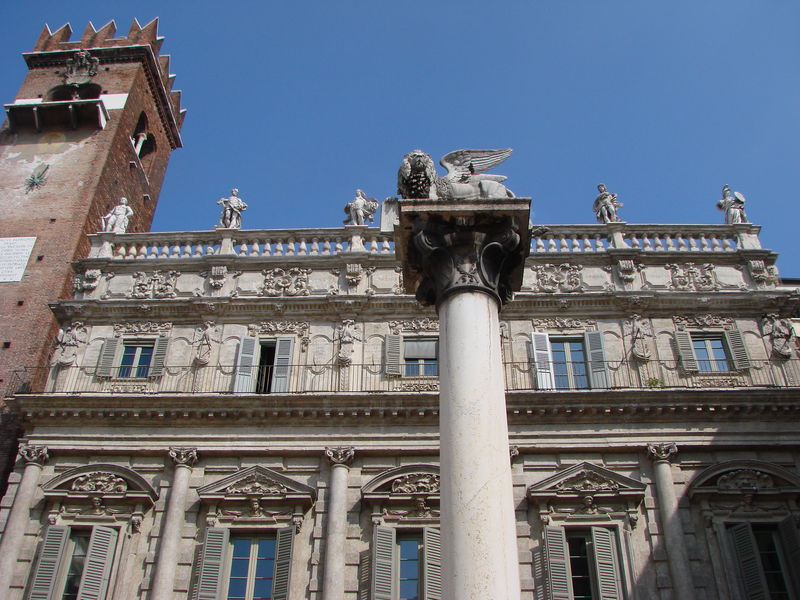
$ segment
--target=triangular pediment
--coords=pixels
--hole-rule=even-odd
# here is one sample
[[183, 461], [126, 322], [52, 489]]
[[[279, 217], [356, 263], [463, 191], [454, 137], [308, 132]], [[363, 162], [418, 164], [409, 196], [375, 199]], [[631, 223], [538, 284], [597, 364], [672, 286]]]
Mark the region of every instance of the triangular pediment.
[[51, 498], [86, 498], [94, 496], [133, 500], [148, 499], [151, 503], [156, 501], [158, 495], [151, 485], [139, 474], [128, 468], [113, 464], [97, 463], [74, 468], [67, 470], [46, 482], [42, 487], [45, 496]]
[[216, 482], [197, 489], [199, 497], [204, 500], [244, 500], [250, 498], [255, 498], [292, 501], [299, 501], [303, 503], [312, 503], [316, 497], [315, 489], [276, 471], [260, 466], [253, 466], [241, 470]]
[[584, 462], [569, 467], [538, 483], [531, 485], [528, 489], [528, 497], [533, 498], [544, 499], [556, 497], [565, 498], [589, 495], [601, 497], [628, 497], [643, 496], [646, 485], [642, 482], [597, 465], [588, 462]]

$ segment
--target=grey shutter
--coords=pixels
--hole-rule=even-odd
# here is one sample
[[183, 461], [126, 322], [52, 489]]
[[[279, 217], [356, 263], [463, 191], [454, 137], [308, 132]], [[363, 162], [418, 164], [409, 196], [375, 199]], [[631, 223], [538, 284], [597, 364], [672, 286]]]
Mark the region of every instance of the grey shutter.
[[359, 588], [358, 591], [358, 600], [370, 600], [370, 564], [370, 550], [366, 550], [361, 552], [359, 556], [358, 577]]
[[118, 537], [118, 530], [109, 527], [95, 526], [92, 531], [78, 593], [77, 600], [105, 600]]
[[610, 379], [607, 367], [604, 348], [604, 337], [602, 332], [598, 331], [594, 331], [585, 333], [584, 338], [589, 368], [590, 386], [594, 389], [605, 389], [610, 388]]
[[95, 375], [99, 377], [112, 377], [115, 365], [114, 363], [120, 339], [115, 337], [105, 339], [97, 364]]
[[285, 393], [289, 391], [293, 342], [293, 338], [277, 338], [272, 381], [270, 391], [276, 393]]
[[547, 574], [547, 580], [550, 600], [573, 600], [573, 593], [568, 548], [564, 529], [556, 526], [546, 526], [544, 532], [545, 542], [544, 546], [545, 562]]
[[29, 600], [51, 600], [60, 565], [63, 559], [64, 552], [69, 536], [70, 528], [63, 526], [50, 526], [46, 531], [42, 545], [39, 559], [34, 572], [30, 589]]
[[394, 600], [395, 562], [396, 533], [394, 528], [375, 525], [373, 533], [371, 568], [371, 600]]
[[429, 527], [423, 530], [423, 544], [424, 562], [423, 583], [424, 589], [423, 600], [442, 600], [443, 596], [442, 589], [441, 556], [441, 534], [439, 529]]
[[403, 340], [401, 335], [390, 334], [385, 337], [384, 346], [384, 354], [385, 374], [388, 376], [402, 376], [402, 356]]
[[621, 577], [615, 535], [611, 530], [601, 527], [591, 527], [594, 560], [599, 594], [599, 600], [622, 600]]
[[280, 529], [277, 532], [275, 561], [274, 566], [272, 600], [287, 600], [289, 596], [293, 544], [295, 532], [294, 526]]
[[734, 365], [737, 370], [748, 369], [752, 367], [751, 360], [745, 344], [743, 338], [741, 330], [737, 329], [725, 331], [725, 338], [733, 360]]
[[535, 372], [537, 389], [552, 389], [555, 387], [552, 363], [552, 351], [548, 334], [533, 332], [531, 336], [531, 344], [529, 348], [531, 364]]
[[749, 600], [760, 600], [769, 598], [768, 590], [759, 559], [757, 546], [749, 523], [740, 523], [727, 528], [736, 555], [740, 577], [745, 591], [745, 597]]
[[169, 342], [169, 338], [165, 337], [159, 337], [155, 342], [151, 367], [149, 371], [149, 377], [160, 377], [164, 374], [164, 370], [167, 353], [167, 349]]
[[234, 376], [234, 393], [243, 394], [248, 394], [253, 392], [255, 383], [255, 379], [253, 376], [255, 357], [257, 346], [257, 339], [254, 337], [243, 336], [240, 341], [237, 353]]
[[691, 336], [689, 332], [685, 331], [675, 331], [674, 337], [677, 350], [683, 370], [689, 372], [695, 372], [699, 370], [698, 364], [694, 352]]
[[225, 557], [229, 540], [229, 530], [225, 528], [208, 528], [206, 534], [200, 562], [200, 570], [198, 578], [196, 600], [218, 600], [225, 563]]
[[788, 572], [784, 574], [793, 581], [795, 589], [800, 589], [800, 575], [798, 572], [798, 566], [800, 566], [800, 540], [798, 537], [797, 527], [793, 516], [789, 516], [780, 522], [778, 526], [778, 530], [784, 552], [785, 562]]

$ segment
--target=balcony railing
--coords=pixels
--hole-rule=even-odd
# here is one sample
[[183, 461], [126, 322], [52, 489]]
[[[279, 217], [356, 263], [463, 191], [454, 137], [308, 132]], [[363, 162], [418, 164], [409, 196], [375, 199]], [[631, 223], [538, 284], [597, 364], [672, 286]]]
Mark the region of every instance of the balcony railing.
[[[186, 366], [166, 366], [159, 377], [119, 377], [130, 373], [118, 370], [113, 377], [97, 377], [94, 367], [61, 366], [50, 368], [32, 368], [17, 370], [9, 394], [41, 393], [64, 394], [232, 394], [250, 395], [273, 394], [306, 394], [340, 392], [365, 392], [369, 393], [438, 391], [438, 377], [423, 376], [411, 377], [387, 375], [382, 364], [260, 366], [243, 369], [230, 366], [194, 365]], [[748, 370], [722, 370], [730, 364], [726, 361], [700, 361], [700, 371], [687, 372], [676, 361], [623, 361], [559, 364], [550, 369], [540, 368], [528, 362], [510, 362], [503, 365], [507, 391], [576, 391], [606, 389], [680, 389], [705, 388], [800, 387], [800, 360], [770, 361], [754, 361]]]

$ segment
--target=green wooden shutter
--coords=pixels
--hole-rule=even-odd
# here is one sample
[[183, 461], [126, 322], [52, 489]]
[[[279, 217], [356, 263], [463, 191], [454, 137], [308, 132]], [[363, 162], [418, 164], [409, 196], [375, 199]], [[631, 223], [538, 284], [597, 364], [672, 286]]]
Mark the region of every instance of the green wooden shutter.
[[604, 348], [604, 337], [602, 332], [599, 331], [585, 332], [584, 339], [589, 367], [590, 386], [594, 389], [606, 389], [610, 387], [610, 379], [607, 367]]
[[531, 364], [536, 376], [536, 383], [537, 389], [552, 389], [555, 387], [552, 363], [552, 351], [549, 336], [545, 333], [534, 332], [531, 336], [531, 343], [529, 347], [529, 352]]
[[287, 600], [289, 596], [293, 544], [295, 532], [294, 527], [292, 526], [277, 530], [276, 549], [274, 567], [272, 600]]
[[206, 532], [205, 541], [202, 551], [200, 562], [200, 569], [198, 578], [196, 600], [218, 600], [224, 570], [226, 553], [228, 549], [229, 537], [229, 530], [225, 528], [208, 528]]
[[591, 527], [594, 560], [599, 594], [599, 600], [623, 600], [620, 569], [616, 544], [615, 535], [611, 530], [601, 527]]
[[569, 555], [564, 528], [553, 526], [546, 526], [544, 532], [544, 554], [548, 588], [550, 600], [573, 600], [573, 595]]
[[29, 600], [50, 600], [52, 599], [60, 565], [63, 559], [64, 551], [69, 538], [70, 528], [65, 526], [50, 526], [46, 531], [42, 544], [39, 559], [34, 572], [30, 589]]
[[388, 376], [402, 376], [403, 340], [401, 335], [390, 334], [385, 337], [384, 346], [384, 354], [385, 374]]
[[293, 338], [277, 338], [272, 381], [270, 391], [274, 393], [285, 393], [289, 391], [290, 385], [291, 366], [293, 342]]
[[441, 556], [441, 534], [439, 529], [427, 527], [423, 531], [423, 581], [424, 591], [423, 600], [442, 600], [443, 596], [442, 589]]
[[728, 528], [728, 534], [734, 548], [738, 564], [738, 570], [747, 600], [765, 600], [769, 598], [768, 590], [759, 557], [757, 546], [749, 523], [739, 523]]
[[800, 539], [798, 538], [797, 525], [793, 516], [789, 516], [780, 522], [778, 526], [778, 531], [781, 541], [787, 566], [789, 565], [788, 572], [784, 574], [792, 580], [796, 590], [800, 590], [800, 574], [798, 572], [800, 565]]
[[752, 363], [743, 338], [741, 330], [737, 329], [725, 331], [725, 338], [733, 360], [734, 365], [737, 370], [748, 369], [752, 367]]
[[95, 526], [92, 531], [78, 593], [77, 600], [105, 600], [109, 583], [110, 574], [112, 569], [115, 550], [119, 533], [117, 529], [99, 526]]
[[240, 341], [237, 354], [234, 376], [234, 393], [241, 394], [248, 394], [253, 393], [255, 382], [253, 365], [255, 361], [255, 356], [257, 348], [257, 340], [255, 337], [243, 336]]
[[373, 533], [371, 568], [371, 600], [394, 600], [395, 565], [396, 532], [394, 528], [375, 525]]
[[169, 338], [165, 337], [159, 337], [155, 342], [151, 367], [149, 371], [149, 377], [160, 377], [164, 374], [164, 370], [167, 353], [167, 349], [169, 342]]
[[689, 372], [695, 372], [699, 370], [698, 364], [694, 352], [691, 336], [689, 332], [685, 331], [677, 331], [673, 333], [678, 354], [683, 370]]
[[95, 375], [99, 377], [112, 377], [115, 366], [115, 360], [120, 339], [115, 337], [106, 338], [103, 344], [97, 364]]

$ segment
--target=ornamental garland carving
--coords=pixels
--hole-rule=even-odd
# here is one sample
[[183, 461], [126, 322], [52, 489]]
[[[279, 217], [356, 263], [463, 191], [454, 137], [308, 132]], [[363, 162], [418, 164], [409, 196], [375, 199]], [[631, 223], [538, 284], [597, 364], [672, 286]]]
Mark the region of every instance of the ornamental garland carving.
[[113, 324], [115, 337], [120, 337], [124, 335], [137, 335], [141, 334], [150, 335], [156, 334], [162, 337], [168, 336], [172, 329], [173, 324], [170, 322], [151, 322], [142, 321], [140, 322], [129, 322], [117, 323]]
[[552, 264], [537, 265], [530, 267], [536, 276], [536, 280], [532, 286], [532, 291], [536, 291], [548, 293], [565, 293], [582, 292], [585, 288], [581, 272], [583, 268], [581, 265], [572, 265], [568, 263]]
[[716, 278], [715, 268], [713, 264], [707, 263], [700, 265], [693, 263], [687, 263], [680, 265], [672, 263], [664, 266], [671, 272], [671, 283], [669, 287], [674, 290], [683, 291], [709, 291], [718, 290], [720, 286]]
[[248, 335], [251, 337], [257, 337], [261, 335], [292, 334], [298, 336], [301, 344], [302, 351], [306, 351], [309, 344], [309, 331], [310, 327], [309, 322], [297, 321], [262, 321], [248, 325]]
[[233, 495], [274, 496], [283, 495], [288, 491], [285, 486], [257, 473], [249, 476], [229, 486], [225, 490], [226, 494]]
[[150, 274], [141, 271], [134, 273], [134, 282], [132, 290], [126, 297], [138, 299], [148, 299], [153, 298], [158, 299], [169, 298], [173, 298], [177, 296], [175, 289], [177, 280], [181, 273], [178, 271], [163, 271], [157, 270]]
[[393, 334], [400, 334], [404, 332], [411, 332], [416, 333], [420, 332], [433, 333], [438, 333], [439, 329], [439, 321], [431, 318], [417, 318], [408, 320], [397, 320], [389, 322], [390, 332]]
[[708, 314], [699, 314], [695, 315], [677, 315], [672, 318], [677, 330], [682, 331], [688, 329], [698, 329], [717, 328], [732, 329], [734, 326], [734, 320], [729, 317], [723, 317], [718, 315]]
[[561, 330], [568, 329], [574, 329], [583, 331], [596, 329], [597, 325], [597, 321], [593, 319], [581, 319], [554, 317], [550, 318], [532, 319], [531, 321], [535, 330], [546, 330], [557, 329]]
[[312, 269], [293, 267], [288, 269], [277, 268], [263, 270], [264, 280], [263, 284], [260, 288], [261, 295], [273, 297], [284, 296], [305, 296], [309, 295], [308, 282], [308, 277]]
[[582, 470], [571, 477], [559, 482], [555, 487], [558, 491], [563, 492], [582, 493], [591, 492], [595, 493], [600, 492], [616, 492], [619, 488], [619, 484], [616, 482], [591, 471], [586, 470]]
[[112, 473], [104, 472], [92, 472], [80, 476], [73, 480], [71, 487], [72, 491], [107, 493], [125, 493], [128, 488], [127, 482], [122, 478]]
[[440, 476], [436, 474], [426, 473], [412, 473], [397, 478], [392, 482], [391, 491], [392, 494], [438, 494], [440, 490]]

